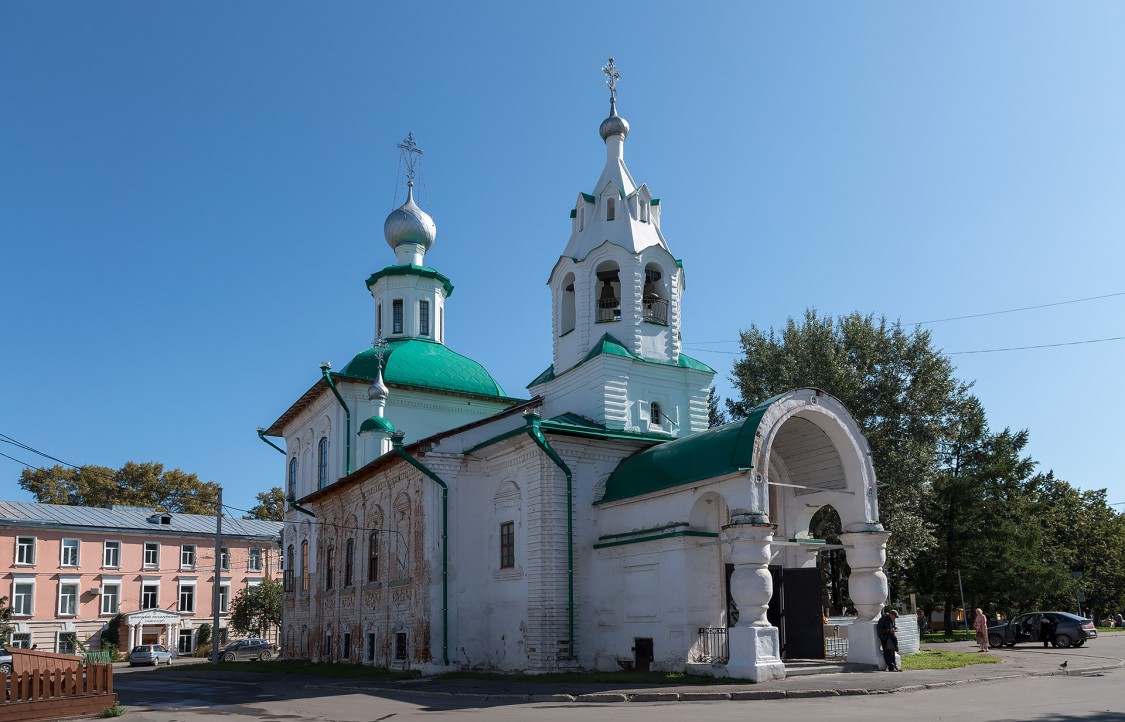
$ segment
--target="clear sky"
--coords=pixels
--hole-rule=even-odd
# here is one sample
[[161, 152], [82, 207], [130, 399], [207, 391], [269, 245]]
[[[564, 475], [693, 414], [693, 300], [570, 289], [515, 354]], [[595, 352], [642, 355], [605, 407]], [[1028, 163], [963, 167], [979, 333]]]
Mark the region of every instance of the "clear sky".
[[[661, 197], [665, 237], [688, 273], [682, 330], [688, 353], [716, 367], [723, 396], [740, 328], [777, 326], [811, 306], [828, 315], [857, 311], [917, 322], [1118, 294], [1049, 308], [930, 324], [937, 346], [952, 353], [1125, 337], [1125, 4], [1036, 2], [568, 3], [35, 2], [0, 3], [0, 432], [75, 465], [155, 460], [224, 484], [227, 504], [248, 509], [256, 492], [282, 484], [284, 460], [255, 437], [316, 380], [322, 359], [339, 368], [373, 340], [373, 304], [363, 280], [394, 259], [382, 236], [383, 219], [403, 198], [396, 144], [411, 130], [425, 151], [417, 200], [436, 220], [439, 236], [427, 260], [457, 285], [446, 311], [447, 345], [483, 363], [513, 397], [550, 363], [549, 271], [566, 243], [573, 198], [591, 189], [605, 160], [597, 127], [609, 108], [600, 68], [612, 54], [620, 69], [619, 110], [632, 126], [624, 153], [633, 175]], [[1036, 349], [952, 355], [960, 377], [973, 381], [994, 428], [1028, 428], [1039, 465], [1085, 489], [1110, 487], [1110, 502], [1125, 502], [1121, 411], [1116, 398], [1125, 340]], [[16, 484], [22, 464], [0, 457], [0, 499], [30, 499]], [[2, 443], [0, 452], [36, 466], [50, 461]]]

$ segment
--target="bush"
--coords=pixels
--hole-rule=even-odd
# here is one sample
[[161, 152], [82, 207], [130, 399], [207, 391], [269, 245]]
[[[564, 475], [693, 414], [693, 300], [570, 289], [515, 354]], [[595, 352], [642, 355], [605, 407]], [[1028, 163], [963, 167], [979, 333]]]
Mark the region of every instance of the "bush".
[[120, 704], [116, 704], [105, 708], [98, 714], [98, 718], [104, 718], [117, 717], [121, 716], [125, 713], [126, 708]]
[[122, 655], [117, 644], [103, 641], [100, 645], [99, 651], [106, 652], [109, 656], [110, 661], [113, 662], [122, 660]]

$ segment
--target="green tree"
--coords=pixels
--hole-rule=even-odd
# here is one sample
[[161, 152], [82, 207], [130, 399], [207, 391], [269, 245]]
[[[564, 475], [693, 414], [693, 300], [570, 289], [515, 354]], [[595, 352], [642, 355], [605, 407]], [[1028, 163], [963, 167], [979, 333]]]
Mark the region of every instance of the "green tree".
[[726, 424], [728, 420], [725, 413], [720, 409], [720, 397], [716, 394], [716, 389], [713, 385], [709, 390], [708, 399], [708, 428], [712, 428]]
[[285, 504], [285, 497], [280, 487], [274, 487], [266, 492], [261, 492], [256, 495], [258, 503], [253, 506], [247, 519], [251, 519], [284, 522]]
[[74, 469], [58, 465], [43, 469], [24, 468], [19, 481], [20, 487], [33, 494], [38, 502], [56, 504], [96, 507], [105, 507], [116, 504], [151, 507], [179, 513], [214, 514], [219, 485], [215, 482], [202, 482], [197, 475], [187, 473], [179, 469], [165, 470], [162, 464], [155, 462], [138, 463], [129, 461], [119, 469], [89, 465]]
[[12, 609], [8, 602], [8, 596], [2, 596], [0, 599], [0, 644], [5, 644], [9, 642], [12, 629], [11, 621], [12, 615]]
[[234, 630], [242, 634], [252, 634], [261, 637], [269, 630], [281, 625], [283, 591], [281, 583], [266, 577], [260, 584], [248, 587], [239, 592], [232, 601], [230, 623]]
[[949, 436], [950, 415], [966, 394], [969, 386], [954, 377], [952, 363], [932, 346], [929, 333], [921, 329], [906, 331], [900, 324], [858, 313], [840, 317], [820, 316], [810, 308], [800, 320], [789, 319], [784, 329], [765, 332], [753, 325], [741, 334], [743, 356], [734, 363], [732, 379], [741, 393], [741, 400], [727, 402], [728, 410], [735, 418], [745, 416], [758, 403], [778, 393], [801, 387], [818, 387], [838, 398], [854, 415], [866, 435], [879, 484], [881, 521], [892, 534], [888, 547], [887, 565], [893, 588], [921, 553], [935, 544], [933, 527], [924, 518], [930, 483], [939, 469], [938, 444]]

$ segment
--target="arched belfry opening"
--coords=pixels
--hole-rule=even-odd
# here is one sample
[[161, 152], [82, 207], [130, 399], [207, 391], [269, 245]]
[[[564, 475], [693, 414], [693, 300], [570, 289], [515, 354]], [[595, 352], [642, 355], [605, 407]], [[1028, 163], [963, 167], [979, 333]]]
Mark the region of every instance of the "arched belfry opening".
[[575, 279], [573, 273], [568, 273], [563, 279], [560, 299], [559, 318], [559, 335], [565, 335], [575, 329], [576, 321]]
[[596, 273], [597, 282], [595, 286], [597, 316], [595, 320], [599, 323], [617, 321], [621, 320], [621, 287], [619, 267], [612, 260], [601, 263], [597, 268]]
[[645, 280], [642, 297], [643, 307], [643, 319], [648, 322], [658, 323], [666, 325], [668, 321], [668, 302], [669, 295], [664, 272], [657, 263], [648, 263], [645, 269]]

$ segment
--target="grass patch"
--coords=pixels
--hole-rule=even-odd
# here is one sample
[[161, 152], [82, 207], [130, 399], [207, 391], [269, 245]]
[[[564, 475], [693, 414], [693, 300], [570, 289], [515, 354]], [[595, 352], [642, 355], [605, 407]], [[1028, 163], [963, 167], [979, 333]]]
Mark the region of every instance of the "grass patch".
[[357, 664], [337, 663], [315, 663], [304, 660], [277, 660], [268, 662], [252, 661], [220, 662], [217, 666], [207, 663], [195, 664], [188, 666], [172, 666], [161, 669], [163, 673], [182, 671], [213, 673], [220, 675], [231, 672], [249, 672], [315, 676], [376, 681], [394, 681], [419, 678], [421, 674], [417, 671], [396, 671], [378, 667]]
[[535, 675], [477, 672], [451, 672], [440, 675], [436, 679], [455, 680], [459, 679], [480, 680], [489, 680], [546, 684], [610, 684], [622, 686], [641, 684], [670, 685], [711, 685], [750, 684], [750, 680], [711, 677], [669, 672], [621, 672], [578, 672], [539, 674]]
[[921, 642], [924, 644], [935, 644], [959, 642], [975, 642], [975, 630], [952, 630], [952, 636], [947, 637], [944, 632], [934, 632], [921, 635]]
[[901, 657], [903, 669], [913, 670], [951, 669], [980, 664], [993, 664], [1001, 662], [1000, 658], [987, 653], [947, 651], [943, 650], [923, 650], [919, 653]]
[[126, 708], [119, 704], [114, 705], [104, 708], [97, 716], [100, 718], [110, 718], [122, 716], [125, 712]]

